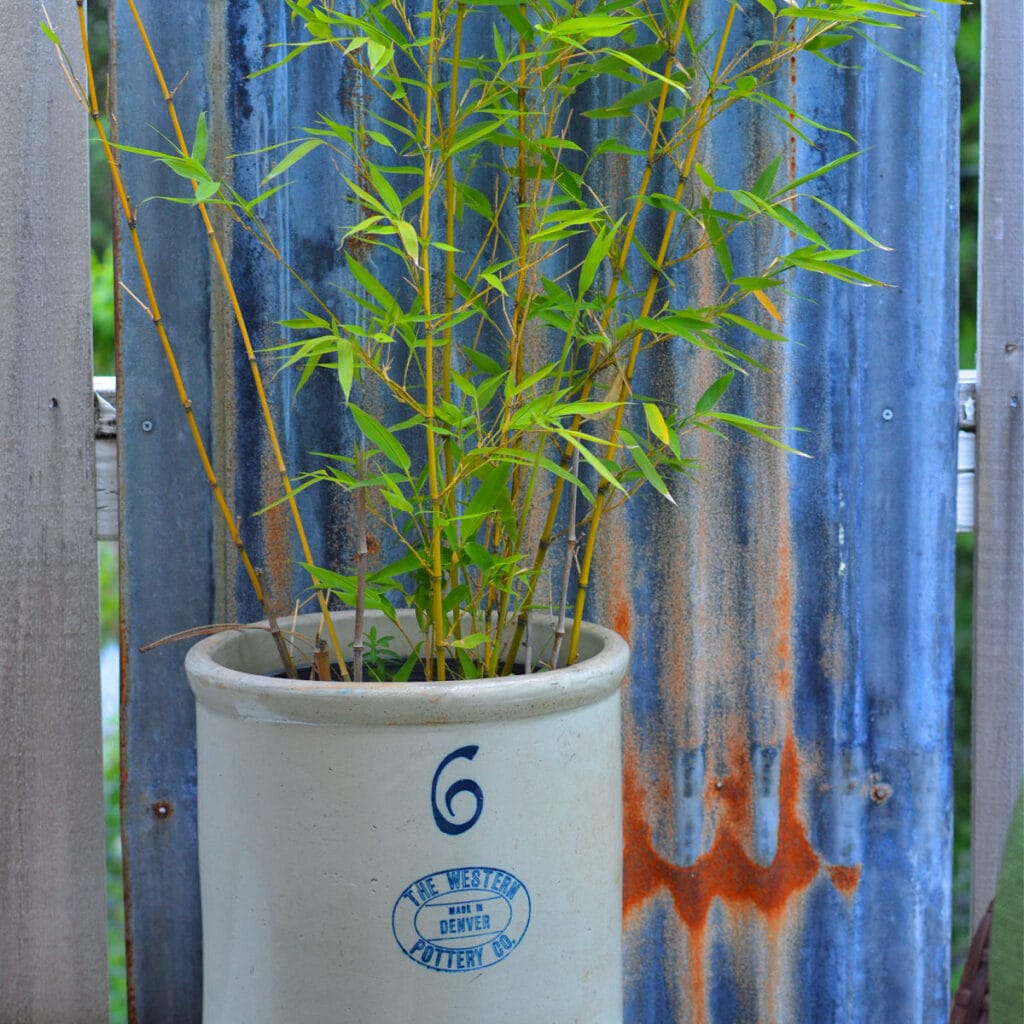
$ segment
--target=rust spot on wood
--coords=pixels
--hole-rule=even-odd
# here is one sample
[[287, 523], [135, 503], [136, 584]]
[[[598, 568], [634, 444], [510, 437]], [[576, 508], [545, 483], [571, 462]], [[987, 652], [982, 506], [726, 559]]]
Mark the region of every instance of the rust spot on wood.
[[167, 799], [162, 799], [154, 802], [151, 806], [151, 811], [154, 817], [159, 821], [165, 821], [173, 816], [174, 810], [173, 805]]

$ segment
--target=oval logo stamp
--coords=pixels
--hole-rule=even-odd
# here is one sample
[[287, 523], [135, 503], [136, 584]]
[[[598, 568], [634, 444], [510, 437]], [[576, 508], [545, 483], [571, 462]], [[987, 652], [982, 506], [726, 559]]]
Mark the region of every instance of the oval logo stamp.
[[447, 972], [477, 971], [501, 962], [519, 946], [529, 926], [531, 910], [530, 896], [524, 883], [509, 872], [492, 867], [473, 866], [448, 869], [423, 876], [409, 885], [398, 898], [393, 911], [392, 922], [394, 936], [403, 952], [416, 963], [433, 970]]

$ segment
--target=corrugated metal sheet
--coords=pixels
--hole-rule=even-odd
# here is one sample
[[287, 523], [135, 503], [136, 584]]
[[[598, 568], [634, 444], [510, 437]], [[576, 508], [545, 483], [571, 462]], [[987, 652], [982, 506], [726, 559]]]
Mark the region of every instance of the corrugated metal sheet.
[[[957, 14], [937, 8], [885, 42], [924, 71], [918, 73], [861, 44], [847, 48], [845, 73], [800, 58], [787, 84], [816, 121], [849, 125], [867, 155], [830, 175], [825, 195], [896, 249], [864, 257], [863, 268], [893, 285], [869, 291], [801, 278], [785, 308], [791, 343], [762, 352], [774, 372], [735, 389], [735, 407], [807, 430], [791, 437], [811, 458], [788, 457], [757, 443], [699, 441], [700, 481], [681, 490], [678, 510], [654, 495], [637, 500], [608, 526], [591, 614], [630, 638], [635, 653], [627, 697], [626, 850], [627, 1021], [631, 1024], [938, 1022], [945, 1019], [950, 898], [952, 562], [955, 523], [957, 82], [952, 48]], [[191, 704], [174, 647], [140, 657], [138, 644], [201, 622], [257, 616], [220, 531], [206, 528], [208, 501], [148, 325], [131, 302], [122, 299], [125, 345], [121, 355], [125, 582], [126, 845], [135, 1004], [140, 1021], [197, 1021], [199, 977]], [[290, 29], [280, 2], [147, 1], [140, 4], [165, 63], [187, 125], [205, 108], [222, 153], [249, 151], [289, 138], [318, 112], [357, 118], [364, 102], [337, 68], [298, 61], [276, 76], [246, 77]], [[182, 350], [196, 407], [207, 417], [257, 564], [265, 564], [278, 596], [291, 590], [291, 539], [283, 513], [248, 517], [276, 494], [274, 472], [254, 430], [252, 390], [221, 299], [205, 284], [207, 259], [198, 227], [183, 230], [180, 209], [148, 202], [139, 221], [158, 245], [164, 314]], [[768, 118], [763, 124], [722, 120], [701, 157], [726, 182], [783, 150], [795, 176], [850, 149], [849, 139], [817, 132], [811, 151]], [[337, 238], [351, 211], [325, 209], [326, 179], [293, 191], [270, 227], [303, 272], [324, 283], [337, 271]], [[233, 238], [231, 258], [261, 344], [273, 343], [282, 310], [299, 301], [281, 270], [244, 237]], [[117, 4], [117, 108], [125, 141], [147, 143], [123, 126], [165, 123], [123, 0]], [[303, 399], [303, 418], [291, 413], [291, 379], [281, 374], [273, 391], [295, 467], [348, 430], [330, 385]], [[705, 388], [717, 369], [698, 353], [664, 350], [641, 387], [674, 389], [684, 406]], [[307, 493], [315, 549], [328, 559], [349, 550], [350, 515], [334, 495]], [[173, 188], [127, 158], [135, 200]], [[234, 165], [243, 193], [270, 165], [266, 157]], [[710, 27], [727, 5], [705, 3], [699, 9]]]

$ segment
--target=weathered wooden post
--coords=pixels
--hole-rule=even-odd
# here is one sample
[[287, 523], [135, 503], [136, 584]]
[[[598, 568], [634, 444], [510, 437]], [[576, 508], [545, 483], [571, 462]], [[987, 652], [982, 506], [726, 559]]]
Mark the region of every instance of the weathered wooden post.
[[[0, 197], [0, 551], [3, 620], [0, 649], [0, 1019], [13, 1023], [96, 1024], [107, 1019], [104, 827], [102, 789], [91, 336], [89, 306], [89, 216], [86, 123], [39, 24], [40, 10], [37, 0], [6, 0], [0, 7], [0, 77], [3, 186]], [[74, 3], [49, 5], [62, 36], [77, 38]]]
[[1014, 0], [991, 0], [982, 6], [982, 102], [979, 237], [977, 467], [976, 472], [975, 563], [971, 865], [972, 869], [972, 922], [978, 923], [993, 895], [1009, 819], [1024, 770], [1024, 452], [1024, 140], [1024, 104], [1019, 59], [1024, 40], [1024, 9]]

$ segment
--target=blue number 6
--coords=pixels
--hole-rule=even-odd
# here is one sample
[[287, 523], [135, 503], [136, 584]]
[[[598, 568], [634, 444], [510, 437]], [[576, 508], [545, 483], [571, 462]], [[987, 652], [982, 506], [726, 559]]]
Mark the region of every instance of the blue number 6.
[[[447, 835], [459, 835], [471, 829], [480, 817], [483, 807], [483, 793], [478, 783], [470, 779], [460, 779], [449, 786], [444, 795], [444, 803], [447, 810], [447, 817], [439, 806], [437, 788], [442, 771], [454, 760], [462, 758], [472, 761], [480, 748], [474, 744], [455, 749], [442, 760], [434, 774], [431, 790], [431, 800], [434, 819], [438, 828]], [[461, 822], [454, 821], [453, 799], [459, 794], [465, 792], [469, 793], [477, 800], [474, 812], [468, 820]]]

